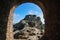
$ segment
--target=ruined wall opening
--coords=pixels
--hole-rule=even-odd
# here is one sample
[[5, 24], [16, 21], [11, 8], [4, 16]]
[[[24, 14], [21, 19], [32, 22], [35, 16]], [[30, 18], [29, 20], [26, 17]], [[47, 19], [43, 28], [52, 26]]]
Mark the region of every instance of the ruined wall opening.
[[[44, 15], [43, 15], [43, 12], [42, 9], [36, 4], [35, 3], [31, 3], [32, 2], [22, 3], [22, 4], [16, 7], [16, 9], [14, 10], [14, 14], [13, 14], [14, 16], [13, 16], [13, 28], [14, 28], [14, 37], [15, 39], [26, 39], [27, 37], [28, 39], [32, 39], [33, 38], [33, 40], [38, 40], [38, 39], [36, 39], [38, 37], [39, 39], [41, 36], [43, 36], [44, 33], [44, 29], [45, 29]], [[32, 38], [31, 38], [31, 35], [33, 34], [33, 35], [36, 35], [36, 31], [37, 31], [38, 33], [37, 33], [38, 34], [36, 38], [33, 38], [33, 36], [32, 36]], [[30, 32], [31, 31], [34, 30], [35, 27], [35, 30], [36, 30], [35, 33], [29, 34], [28, 32]], [[31, 27], [32, 26], [33, 28], [28, 28], [27, 26], [30, 26]], [[24, 27], [27, 27], [27, 28], [24, 28], [22, 29], [23, 25]], [[28, 31], [26, 34], [26, 31]], [[28, 30], [28, 29], [30, 29], [30, 30]], [[22, 31], [24, 31], [23, 33]], [[41, 34], [39, 35], [39, 33]], [[29, 36], [30, 38], [28, 38]], [[38, 31], [39, 28], [39, 31]], [[25, 35], [23, 36], [23, 35]], [[24, 37], [24, 36], [26, 36]], [[29, 21], [28, 20], [29, 20]], [[33, 21], [32, 20], [33, 20]], [[28, 28], [28, 29], [27, 28]], [[36, 29], [37, 28], [37, 29]], [[27, 30], [26, 29], [27, 29]], [[24, 33], [25, 32], [25, 33]], [[43, 34], [42, 34], [43, 33]], [[28, 35], [27, 35], [28, 34]], [[30, 36], [29, 35], [30, 35]]]
[[[27, 1], [32, 2], [38, 4], [40, 7], [41, 5], [41, 7], [43, 10], [45, 15], [43, 16], [45, 16], [45, 20], [46, 24], [44, 25], [46, 25], [45, 29], [46, 27], [45, 33], [45, 40], [48, 40], [48, 39], [51, 40], [58, 40], [59, 38], [59, 30], [58, 32], [59, 28], [59, 22], [58, 24], [59, 20], [59, 16], [58, 16], [60, 12], [60, 11], [57, 10], [60, 10], [59, 7], [60, 9], [59, 4], [59, 2], [57, 1], [51, 0], [53, 1], [47, 0], [48, 1], [42, 0], [7, 0], [9, 1], [5, 0], [6, 1], [2, 0], [1, 1], [1, 6], [0, 7], [1, 9], [0, 14], [1, 12], [0, 18], [1, 16], [0, 20], [1, 24], [0, 25], [1, 26], [0, 29], [1, 30], [0, 33], [1, 33], [0, 36], [1, 34], [0, 40], [5, 40], [5, 36], [6, 38], [6, 40], [13, 40], [13, 33], [12, 28], [13, 30], [12, 26], [13, 28], [12, 22], [12, 18], [13, 10], [15, 9], [14, 6], [17, 5], [22, 4], [20, 3], [29, 2]], [[47, 36], [49, 38], [47, 39], [46, 38]], [[42, 39], [43, 40], [44, 40], [44, 38]], [[2, 31], [1, 29], [2, 27]], [[41, 2], [42, 2], [42, 3], [41, 4]], [[9, 14], [9, 12], [10, 12], [10, 13]], [[47, 12], [48, 12], [48, 13], [47, 14]], [[4, 14], [5, 14], [5, 15], [4, 16]], [[8, 18], [8, 19], [7, 20], [7, 18]], [[7, 30], [6, 31], [6, 29], [7, 29]], [[5, 34], [5, 32], [6, 32], [6, 33]]]

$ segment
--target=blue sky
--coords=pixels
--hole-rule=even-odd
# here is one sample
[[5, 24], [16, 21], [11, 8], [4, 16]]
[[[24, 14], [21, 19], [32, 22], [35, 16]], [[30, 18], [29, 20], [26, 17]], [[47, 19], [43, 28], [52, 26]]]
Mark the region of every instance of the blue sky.
[[33, 15], [34, 14], [40, 17], [43, 24], [44, 24], [43, 12], [42, 12], [41, 8], [37, 5], [33, 3], [24, 3], [20, 5], [14, 10], [13, 20], [13, 24], [17, 23], [25, 17], [26, 15], [31, 14]]

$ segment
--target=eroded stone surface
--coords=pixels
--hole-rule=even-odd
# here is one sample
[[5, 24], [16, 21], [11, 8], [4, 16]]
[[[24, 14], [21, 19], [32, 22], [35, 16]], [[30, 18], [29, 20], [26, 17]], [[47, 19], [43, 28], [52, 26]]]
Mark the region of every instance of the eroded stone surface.
[[40, 38], [44, 35], [41, 35], [41, 31], [38, 29], [34, 27], [25, 27], [21, 30], [16, 30], [14, 33], [15, 40], [17, 39], [20, 40], [18, 39], [23, 40], [39, 40], [39, 38]]

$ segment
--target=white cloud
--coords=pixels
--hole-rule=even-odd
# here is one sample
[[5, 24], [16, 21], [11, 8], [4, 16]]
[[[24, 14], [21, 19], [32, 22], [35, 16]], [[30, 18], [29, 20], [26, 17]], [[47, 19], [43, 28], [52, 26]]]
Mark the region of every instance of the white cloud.
[[14, 17], [17, 17], [21, 15], [17, 13], [14, 13]]
[[32, 14], [34, 14], [32, 10], [31, 10], [27, 12], [29, 13], [28, 14], [34, 15]]
[[13, 18], [13, 24], [18, 23], [16, 22], [20, 22], [19, 21], [20, 14], [16, 13], [14, 13]]
[[27, 12], [29, 13], [27, 14], [34, 14], [32, 15], [36, 14], [34, 15], [39, 15], [39, 13], [40, 12], [31, 10]]
[[39, 12], [34, 10], [30, 10], [29, 12], [28, 10], [28, 14], [29, 14], [38, 15], [36, 16], [41, 15], [42, 12]]
[[44, 24], [45, 23], [44, 20], [43, 15], [40, 15], [42, 23]]
[[42, 12], [40, 15], [37, 15], [40, 17], [43, 24], [46, 23], [44, 21], [44, 17], [42, 16], [44, 16]]

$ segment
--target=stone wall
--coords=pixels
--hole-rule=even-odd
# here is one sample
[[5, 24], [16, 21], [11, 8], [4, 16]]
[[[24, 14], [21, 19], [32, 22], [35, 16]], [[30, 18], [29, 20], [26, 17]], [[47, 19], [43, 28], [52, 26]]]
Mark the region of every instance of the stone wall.
[[[59, 32], [60, 29], [59, 28], [60, 28], [60, 17], [59, 17], [60, 16], [60, 1], [59, 0], [40, 0], [40, 1], [39, 0], [37, 1], [37, 0], [25, 0], [25, 1], [22, 0], [0, 0], [0, 40], [13, 40], [13, 36], [11, 38], [10, 35], [12, 35], [13, 34], [13, 31], [12, 31], [13, 29], [12, 28], [13, 26], [12, 26], [12, 21], [11, 21], [12, 19], [11, 19], [12, 17], [10, 15], [13, 15], [13, 12], [12, 13], [10, 13], [11, 8], [13, 8], [14, 5], [19, 5], [20, 3], [28, 2], [28, 1], [38, 4], [40, 6], [41, 5], [41, 7], [43, 10], [44, 11], [44, 16], [45, 16], [45, 25], [46, 27], [45, 27], [46, 29], [45, 29], [45, 35], [43, 35], [48, 38], [48, 40], [58, 40], [60, 36], [59, 35], [60, 35], [60, 32]], [[10, 28], [10, 30], [8, 28]], [[42, 2], [40, 3], [40, 2]], [[41, 3], [43, 3], [41, 4]], [[42, 4], [44, 4], [42, 5]], [[46, 7], [44, 8], [44, 7]], [[6, 33], [8, 33], [6, 34]], [[12, 33], [10, 34], [10, 33]], [[44, 5], [44, 6], [43, 5]], [[11, 23], [11, 24], [10, 23]], [[11, 26], [11, 27], [10, 27]], [[7, 37], [8, 36], [8, 37]], [[44, 38], [44, 37], [43, 38]]]

